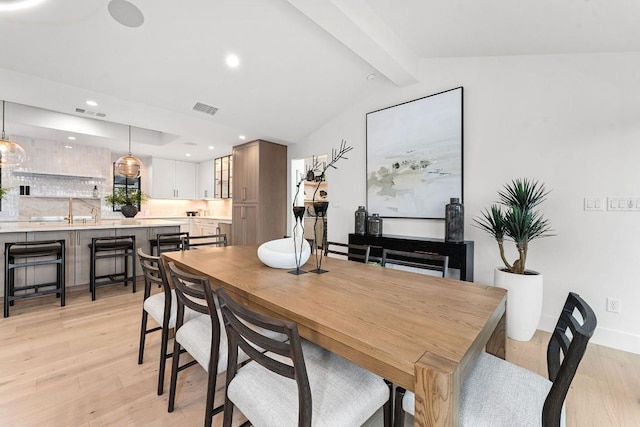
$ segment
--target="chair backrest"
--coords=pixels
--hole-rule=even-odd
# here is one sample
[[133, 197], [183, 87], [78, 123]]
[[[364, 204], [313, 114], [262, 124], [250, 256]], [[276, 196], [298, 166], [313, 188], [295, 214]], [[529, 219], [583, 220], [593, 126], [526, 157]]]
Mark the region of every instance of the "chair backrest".
[[189, 232], [175, 232], [173, 233], [161, 233], [157, 234], [156, 239], [156, 248], [158, 256], [163, 252], [169, 251], [184, 250], [185, 248], [185, 243], [189, 238]]
[[210, 315], [212, 324], [213, 342], [219, 343], [220, 324], [217, 312], [215, 300], [211, 289], [209, 279], [205, 276], [199, 276], [180, 270], [172, 261], [169, 265], [170, 276], [176, 293], [177, 307], [176, 331], [183, 325], [185, 306], [197, 312]]
[[[576, 293], [570, 292], [565, 303], [555, 328], [551, 336], [547, 349], [547, 359], [549, 378], [553, 383], [544, 404], [542, 417], [544, 426], [559, 426], [563, 404], [570, 385], [574, 377], [579, 364], [586, 350], [588, 342], [592, 336], [597, 324], [597, 318], [591, 307]], [[576, 309], [580, 313], [581, 319], [575, 316]]]
[[442, 277], [447, 277], [448, 265], [449, 260], [448, 256], [433, 253], [419, 252], [411, 252], [387, 249], [383, 249], [381, 263], [384, 268], [389, 264], [428, 270], [437, 271], [441, 273]]
[[140, 247], [137, 252], [142, 269], [145, 283], [144, 294], [144, 301], [151, 295], [151, 290], [153, 285], [161, 287], [165, 296], [164, 319], [168, 320], [170, 315], [171, 295], [171, 291], [163, 264], [160, 257], [151, 256], [144, 253]]
[[188, 250], [195, 247], [204, 246], [227, 246], [227, 238], [226, 234], [213, 234], [211, 235], [193, 236], [189, 236], [185, 241], [185, 249]]
[[[298, 388], [299, 415], [298, 426], [311, 426], [312, 404], [311, 393], [299, 335], [296, 323], [269, 317], [256, 313], [237, 303], [222, 288], [218, 288], [216, 292], [222, 314], [229, 345], [229, 354], [227, 374], [227, 388], [237, 371], [238, 350], [242, 349], [250, 358], [269, 370], [279, 375], [295, 380]], [[286, 335], [289, 340], [283, 341], [265, 334], [270, 331]], [[292, 364], [287, 364], [270, 356], [269, 352], [291, 359]]]
[[365, 263], [369, 263], [370, 250], [370, 246], [366, 245], [347, 244], [338, 242], [326, 242], [324, 249], [324, 255], [332, 254], [342, 256], [351, 259], [359, 260]]

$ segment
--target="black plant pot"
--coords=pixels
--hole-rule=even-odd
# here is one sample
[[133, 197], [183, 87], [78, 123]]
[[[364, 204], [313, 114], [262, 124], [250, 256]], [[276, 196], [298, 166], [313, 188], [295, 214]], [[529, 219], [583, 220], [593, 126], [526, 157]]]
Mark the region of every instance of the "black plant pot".
[[127, 218], [132, 218], [136, 216], [138, 212], [138, 208], [136, 206], [132, 205], [125, 205], [121, 207], [121, 211], [123, 215]]

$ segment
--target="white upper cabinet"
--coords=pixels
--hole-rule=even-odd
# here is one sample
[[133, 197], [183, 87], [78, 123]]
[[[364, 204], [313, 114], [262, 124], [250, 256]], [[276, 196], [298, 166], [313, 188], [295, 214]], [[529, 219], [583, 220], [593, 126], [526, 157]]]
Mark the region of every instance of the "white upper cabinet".
[[214, 199], [214, 160], [210, 160], [198, 164], [198, 186], [197, 199]]
[[156, 158], [153, 157], [150, 170], [150, 197], [155, 198], [182, 199], [196, 199], [196, 163], [171, 160]]

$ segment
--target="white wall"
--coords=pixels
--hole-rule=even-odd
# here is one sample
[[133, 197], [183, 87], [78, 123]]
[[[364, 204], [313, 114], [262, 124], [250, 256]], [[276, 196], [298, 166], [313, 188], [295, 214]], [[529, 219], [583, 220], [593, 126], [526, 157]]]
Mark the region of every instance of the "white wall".
[[[552, 191], [542, 208], [557, 236], [534, 241], [530, 247], [527, 267], [544, 273], [545, 291], [541, 329], [552, 329], [568, 291], [576, 291], [593, 306], [600, 321], [593, 341], [640, 354], [640, 278], [635, 267], [640, 264], [640, 212], [584, 212], [583, 197], [640, 197], [640, 77], [640, 53], [623, 53], [448, 59], [423, 61], [421, 83], [405, 88], [387, 87], [348, 109], [298, 143], [289, 147], [289, 158], [302, 158], [312, 154], [329, 152], [345, 138], [354, 149], [347, 160], [340, 160], [337, 170], [327, 172], [330, 189], [329, 240], [346, 241], [354, 226], [353, 212], [366, 201], [365, 172], [366, 165], [365, 116], [368, 112], [459, 86], [464, 86], [464, 202], [466, 215], [465, 238], [475, 241], [475, 282], [493, 284], [493, 269], [500, 264], [496, 244], [488, 235], [471, 226], [472, 218], [496, 199], [496, 192], [505, 183], [516, 177], [538, 178]], [[443, 221], [384, 219], [384, 234], [444, 237]], [[621, 299], [621, 315], [604, 311], [607, 296]], [[515, 258], [515, 250], [509, 245], [509, 258]]]

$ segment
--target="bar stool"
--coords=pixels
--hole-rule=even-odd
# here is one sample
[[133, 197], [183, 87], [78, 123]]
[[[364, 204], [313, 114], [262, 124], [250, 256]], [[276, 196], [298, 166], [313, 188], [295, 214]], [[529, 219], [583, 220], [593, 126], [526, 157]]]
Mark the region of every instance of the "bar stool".
[[[136, 293], [136, 283], [135, 236], [132, 235], [128, 236], [102, 237], [94, 237], [89, 247], [91, 251], [90, 270], [90, 290], [94, 301], [96, 297], [96, 288], [99, 286], [120, 283], [124, 283], [125, 287], [130, 281], [132, 284], [132, 292]], [[98, 259], [105, 259], [107, 258], [122, 258], [124, 266], [122, 272], [111, 273], [102, 275], [96, 275], [96, 263]], [[131, 275], [129, 270], [128, 258], [131, 258]]]
[[189, 232], [176, 232], [174, 233], [158, 233], [155, 238], [149, 240], [149, 253], [154, 257], [154, 248], [157, 248], [155, 256], [160, 256], [162, 252], [183, 250], [185, 246], [185, 241], [188, 241], [189, 237]]
[[[4, 295], [4, 317], [9, 317], [9, 307], [14, 305], [15, 300], [40, 296], [54, 294], [61, 300], [61, 307], [65, 306], [65, 240], [49, 240], [47, 241], [15, 242], [5, 243]], [[15, 287], [15, 269], [43, 265], [56, 265], [56, 281], [52, 282], [28, 285], [25, 277], [24, 286]], [[16, 295], [15, 291], [26, 291], [32, 290], [34, 291]]]

